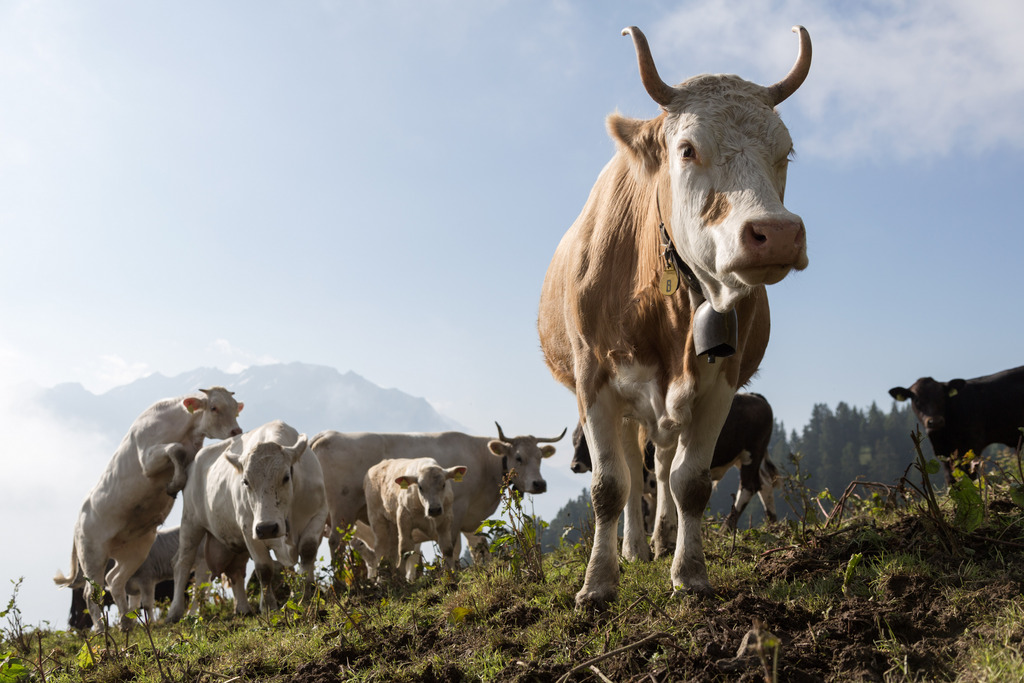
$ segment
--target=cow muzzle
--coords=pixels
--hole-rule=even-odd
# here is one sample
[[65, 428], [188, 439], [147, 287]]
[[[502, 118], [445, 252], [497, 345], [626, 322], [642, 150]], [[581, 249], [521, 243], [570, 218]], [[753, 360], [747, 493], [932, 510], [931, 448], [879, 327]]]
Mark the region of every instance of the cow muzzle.
[[283, 535], [280, 524], [276, 522], [262, 522], [255, 525], [255, 533], [257, 538], [261, 540], [267, 540], [279, 537]]
[[580, 474], [588, 472], [591, 470], [590, 466], [575, 459], [570, 465], [571, 471], [577, 474]]
[[804, 270], [809, 263], [806, 251], [806, 232], [802, 219], [787, 212], [787, 217], [769, 218], [746, 221], [741, 228], [739, 256], [731, 268], [747, 285], [771, 285], [781, 280], [792, 270]]

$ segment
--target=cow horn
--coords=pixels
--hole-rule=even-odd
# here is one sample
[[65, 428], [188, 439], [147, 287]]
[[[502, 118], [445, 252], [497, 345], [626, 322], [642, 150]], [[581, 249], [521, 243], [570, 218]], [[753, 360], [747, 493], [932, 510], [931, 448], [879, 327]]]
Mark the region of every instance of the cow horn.
[[210, 390], [208, 389], [201, 389], [203, 388], [199, 389], [200, 392], [206, 394], [208, 397], [210, 394]]
[[508, 443], [512, 443], [504, 435], [499, 423], [495, 422], [498, 430], [499, 440]]
[[798, 89], [808, 75], [812, 53], [811, 42], [808, 31], [802, 26], [793, 26], [792, 31], [799, 34], [800, 43], [797, 59], [795, 64], [785, 78], [768, 88], [769, 97], [774, 107], [786, 99]]
[[631, 26], [622, 30], [622, 36], [628, 35], [632, 37], [637, 55], [639, 69], [642, 82], [648, 93], [656, 103], [664, 107], [668, 106], [673, 100], [676, 93], [676, 89], [665, 83], [660, 77], [657, 70], [645, 35], [635, 26]]
[[553, 443], [561, 440], [565, 435], [567, 431], [566, 427], [561, 434], [557, 437], [553, 438], [538, 438], [536, 439], [538, 443]]

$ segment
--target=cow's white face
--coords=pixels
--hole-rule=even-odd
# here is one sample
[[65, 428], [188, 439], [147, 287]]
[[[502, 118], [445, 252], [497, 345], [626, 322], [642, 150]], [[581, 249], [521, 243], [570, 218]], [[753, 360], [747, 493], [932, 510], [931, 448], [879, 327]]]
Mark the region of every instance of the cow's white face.
[[415, 474], [398, 477], [395, 482], [404, 489], [408, 489], [410, 494], [417, 497], [426, 517], [432, 518], [441, 516], [445, 510], [446, 500], [449, 506], [453, 495], [450, 480], [460, 481], [468, 468], [460, 466], [445, 469], [435, 464], [420, 466]]
[[207, 438], [218, 439], [224, 439], [239, 435], [243, 432], [238, 425], [237, 418], [245, 404], [238, 402], [233, 398], [233, 393], [222, 387], [214, 387], [210, 389], [202, 389], [203, 397], [189, 397], [183, 400], [183, 404], [190, 413], [198, 415], [197, 433]]
[[805, 232], [802, 220], [783, 206], [788, 161], [793, 147], [789, 132], [771, 106], [763, 100], [764, 89], [734, 76], [701, 76], [679, 86], [676, 103], [668, 109], [664, 124], [665, 151], [671, 188], [672, 207], [669, 227], [677, 249], [704, 285], [713, 307], [722, 312], [730, 309], [755, 286], [773, 284], [784, 278], [792, 269], [801, 270], [808, 265]]
[[809, 34], [801, 27], [793, 27], [800, 37], [800, 49], [796, 63], [784, 79], [767, 88], [731, 75], [706, 75], [694, 77], [677, 86], [667, 85], [658, 74], [645, 36], [634, 26], [622, 31], [634, 39], [643, 86], [664, 112], [650, 122], [609, 116], [609, 131], [632, 161], [640, 184], [657, 193], [666, 214], [662, 216], [681, 258], [693, 269], [713, 307], [721, 313], [729, 310], [754, 287], [776, 283], [793, 270], [807, 267], [806, 238], [802, 220], [783, 206], [787, 164], [793, 146], [789, 134], [774, 109], [801, 86], [810, 68], [811, 50]]
[[505, 458], [505, 469], [509, 473], [512, 486], [521, 493], [541, 494], [547, 490], [547, 484], [540, 472], [541, 461], [555, 454], [555, 447], [548, 444], [540, 446], [535, 437], [521, 436], [505, 440], [496, 439], [489, 442], [488, 447], [494, 455]]
[[252, 512], [251, 538], [262, 541], [269, 541], [286, 535], [290, 529], [288, 517], [292, 506], [293, 490], [292, 475], [294, 466], [306, 448], [306, 435], [301, 435], [293, 447], [285, 447], [273, 442], [259, 443], [242, 457], [228, 453], [224, 455], [240, 474], [240, 493], [247, 509]]

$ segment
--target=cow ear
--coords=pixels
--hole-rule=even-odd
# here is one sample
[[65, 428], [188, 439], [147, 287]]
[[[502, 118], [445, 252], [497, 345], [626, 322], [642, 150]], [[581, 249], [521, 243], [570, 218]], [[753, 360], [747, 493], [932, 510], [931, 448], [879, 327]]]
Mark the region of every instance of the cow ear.
[[457, 467], [452, 467], [447, 470], [447, 478], [455, 481], [456, 482], [461, 482], [468, 469], [464, 466], [455, 466]]
[[236, 416], [241, 413], [244, 407], [244, 402], [238, 402], [237, 405], [237, 411]]
[[225, 452], [224, 457], [239, 473], [243, 473], [243, 465], [240, 457], [236, 454], [229, 452]]
[[504, 457], [510, 452], [510, 445], [502, 441], [496, 439], [488, 442], [488, 448], [495, 456]]
[[891, 389], [890, 388], [889, 393], [895, 400], [900, 402], [908, 400], [912, 396], [912, 392], [907, 389], [900, 387], [895, 387]]
[[206, 401], [207, 400], [195, 397], [186, 397], [182, 402], [183, 405], [190, 414], [194, 414], [195, 410], [203, 410], [206, 406]]
[[552, 456], [555, 454], [556, 450], [555, 446], [551, 445], [545, 445], [540, 448], [542, 458], [547, 458]]
[[966, 383], [964, 379], [953, 379], [947, 383], [947, 393], [948, 397], [953, 397], [957, 395], [959, 391], [963, 389]]
[[617, 113], [609, 115], [606, 122], [609, 134], [621, 149], [647, 174], [654, 175], [660, 168], [665, 158], [664, 114], [654, 119], [649, 120], [628, 118]]
[[417, 482], [417, 478], [407, 475], [396, 477], [395, 482], [403, 489], [408, 489], [409, 487]]

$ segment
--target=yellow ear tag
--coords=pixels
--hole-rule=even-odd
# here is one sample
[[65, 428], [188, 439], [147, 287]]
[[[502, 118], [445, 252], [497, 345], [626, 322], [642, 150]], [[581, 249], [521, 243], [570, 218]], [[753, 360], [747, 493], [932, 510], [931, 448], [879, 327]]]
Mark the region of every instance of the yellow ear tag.
[[402, 490], [408, 489], [410, 485], [409, 480], [404, 477], [397, 479], [397, 482]]
[[662, 274], [660, 280], [659, 288], [664, 295], [669, 296], [673, 294], [679, 288], [679, 276], [673, 265], [668, 264]]
[[456, 471], [456, 472], [452, 478], [455, 482], [461, 482], [463, 479], [464, 473], [461, 471]]

